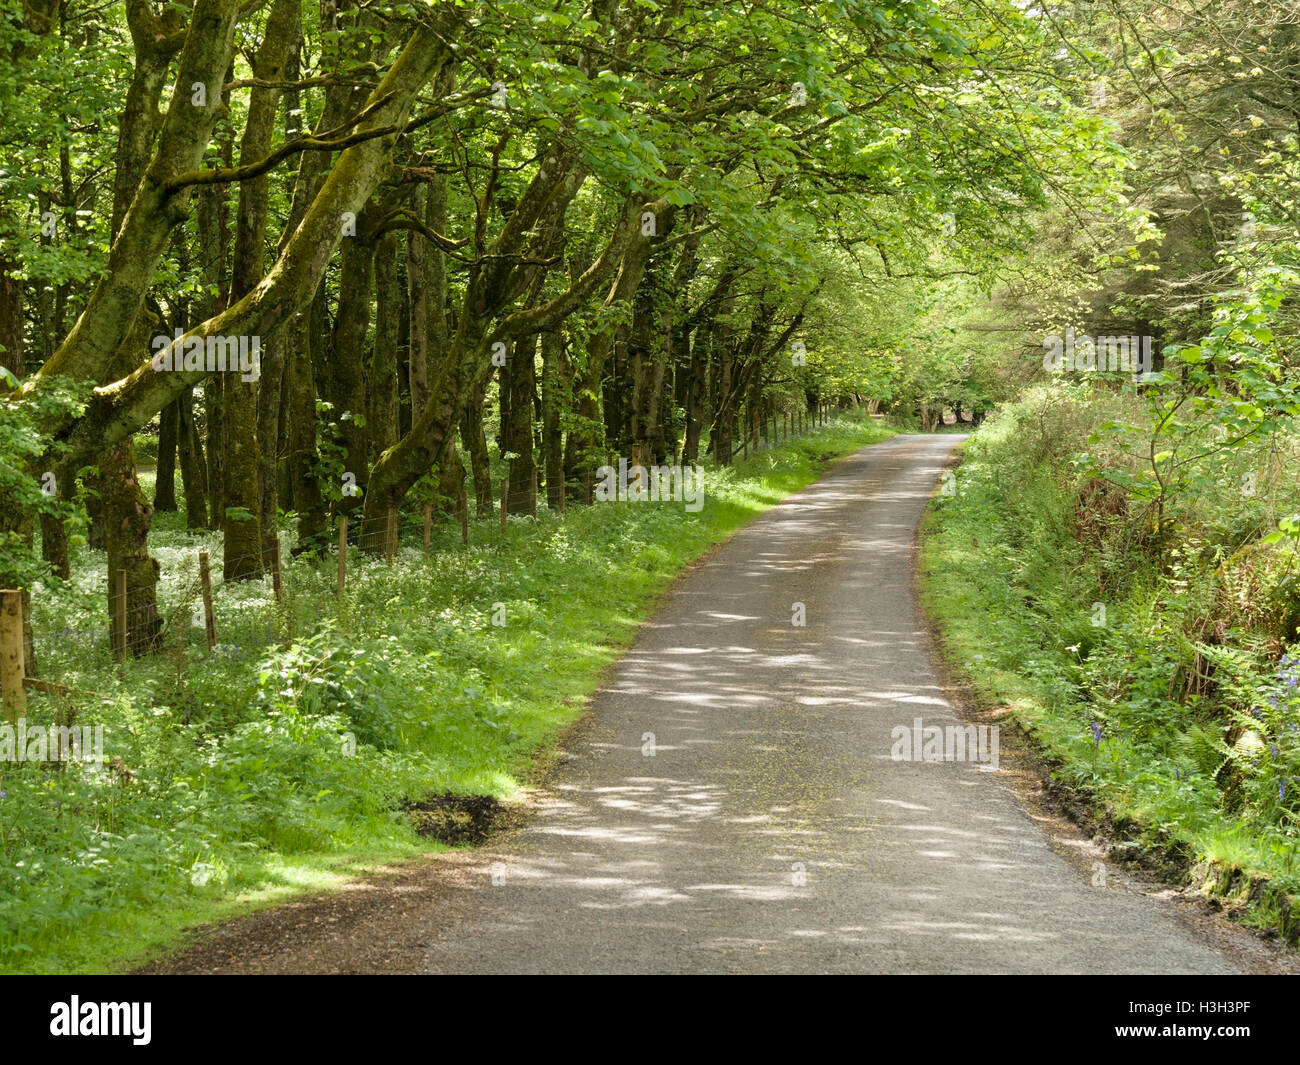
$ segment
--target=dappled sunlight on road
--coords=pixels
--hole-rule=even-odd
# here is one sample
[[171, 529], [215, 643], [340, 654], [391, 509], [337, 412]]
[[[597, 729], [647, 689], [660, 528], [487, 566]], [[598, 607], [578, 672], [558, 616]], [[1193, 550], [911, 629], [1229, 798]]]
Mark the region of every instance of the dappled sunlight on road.
[[[818, 484], [773, 509], [712, 554], [675, 587], [595, 700], [592, 716], [530, 827], [475, 859], [465, 918], [428, 950], [428, 968], [440, 972], [505, 967], [522, 971], [861, 971], [865, 972], [1140, 971], [1148, 962], [1143, 943], [1163, 929], [1127, 895], [1100, 892], [1052, 850], [1046, 837], [971, 742], [970, 759], [926, 760], [920, 754], [921, 720], [941, 733], [961, 726], [931, 668], [928, 641], [913, 602], [912, 534], [955, 437], [901, 437], [858, 454]], [[917, 760], [895, 754], [899, 732], [917, 736]], [[1207, 958], [1188, 946], [1187, 966], [1204, 966]]]

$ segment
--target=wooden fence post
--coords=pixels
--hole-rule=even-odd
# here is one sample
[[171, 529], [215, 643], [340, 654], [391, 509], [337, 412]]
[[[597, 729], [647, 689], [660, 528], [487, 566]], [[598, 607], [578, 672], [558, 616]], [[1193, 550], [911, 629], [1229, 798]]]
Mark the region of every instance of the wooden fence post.
[[500, 502], [500, 522], [502, 530], [507, 528], [509, 480], [508, 474], [503, 476], [501, 483]]
[[432, 509], [432, 503], [426, 503], [423, 512], [423, 549], [425, 554], [430, 553], [431, 537]]
[[385, 550], [388, 564], [392, 564], [396, 550], [398, 537], [397, 509], [390, 505], [387, 510], [387, 520], [385, 536]]
[[340, 515], [338, 527], [338, 560], [336, 593], [342, 594], [345, 588], [346, 574], [347, 542], [347, 536], [348, 520], [347, 515]]
[[538, 469], [535, 463], [532, 467], [530, 490], [530, 515], [536, 519], [537, 513], [538, 479]]
[[115, 593], [113, 599], [113, 606], [115, 622], [115, 640], [114, 655], [120, 660], [124, 660], [127, 654], [128, 646], [127, 617], [127, 575], [125, 569], [119, 569], [115, 575]]
[[26, 702], [24, 686], [24, 664], [22, 594], [21, 590], [2, 590], [0, 594], [0, 696], [5, 720], [13, 724], [26, 715]]
[[208, 552], [202, 550], [199, 554], [199, 560], [201, 595], [204, 612], [206, 641], [209, 652], [215, 647], [216, 639], [209, 557]]
[[460, 493], [460, 505], [461, 533], [463, 546], [469, 544], [468, 496], [468, 494], [463, 488]]

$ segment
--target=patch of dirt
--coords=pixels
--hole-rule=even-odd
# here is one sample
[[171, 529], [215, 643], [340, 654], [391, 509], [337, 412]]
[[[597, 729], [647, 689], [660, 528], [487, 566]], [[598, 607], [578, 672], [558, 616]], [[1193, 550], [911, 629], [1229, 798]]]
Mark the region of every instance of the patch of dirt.
[[419, 835], [450, 845], [479, 845], [500, 829], [519, 821], [519, 811], [490, 796], [468, 796], [447, 794], [406, 807], [405, 811]]

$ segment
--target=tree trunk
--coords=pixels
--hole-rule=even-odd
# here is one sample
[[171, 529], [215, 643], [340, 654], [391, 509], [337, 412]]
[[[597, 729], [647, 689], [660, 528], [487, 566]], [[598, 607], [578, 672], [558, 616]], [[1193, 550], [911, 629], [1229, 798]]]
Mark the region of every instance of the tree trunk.
[[[225, 505], [227, 509], [223, 543], [223, 577], [228, 583], [262, 575], [274, 540], [277, 483], [275, 446], [278, 434], [279, 360], [273, 358], [268, 346], [265, 356], [276, 368], [267, 367], [266, 398], [259, 400], [264, 381], [259, 373], [227, 373], [225, 384]], [[282, 81], [298, 31], [300, 0], [275, 0], [259, 47], [251, 63], [254, 76], [271, 85], [257, 85], [250, 90], [247, 116], [240, 145], [240, 165], [247, 165], [263, 158], [270, 151], [281, 90], [275, 84]], [[230, 299], [237, 301], [253, 290], [265, 274], [264, 246], [269, 197], [269, 177], [265, 174], [240, 182]], [[250, 350], [255, 343], [261, 349], [262, 337], [249, 338]], [[271, 527], [264, 535], [262, 522], [269, 519]], [[262, 449], [270, 451], [264, 462]]]
[[207, 503], [207, 490], [204, 459], [201, 438], [194, 421], [192, 390], [186, 389], [176, 401], [178, 413], [178, 447], [183, 489], [186, 505], [186, 526], [188, 530], [208, 528]]
[[[66, 523], [56, 516], [41, 514], [39, 520], [41, 535], [43, 560], [50, 565], [52, 572], [61, 579], [66, 580], [70, 579], [70, 566], [68, 537]], [[67, 490], [73, 485], [76, 471], [68, 467], [55, 469], [56, 498], [65, 499]]]
[[[210, 319], [223, 309], [222, 292], [225, 288], [225, 261], [227, 218], [223, 196], [214, 185], [201, 190], [198, 197], [196, 220], [199, 237], [202, 276], [209, 294], [200, 313], [201, 319]], [[213, 374], [203, 384], [203, 405], [206, 440], [200, 450], [206, 461], [203, 479], [208, 491], [207, 509], [211, 528], [222, 529], [224, 522], [224, 425], [223, 377]]]
[[462, 417], [460, 430], [463, 447], [470, 457], [471, 471], [477, 516], [487, 517], [492, 514], [494, 500], [490, 476], [489, 455], [483, 425], [484, 398], [480, 392], [469, 399]]
[[164, 408], [160, 414], [160, 423], [154, 506], [154, 511], [171, 512], [176, 510], [175, 479], [179, 421], [178, 400]]
[[[406, 257], [408, 334], [407, 361], [408, 392], [410, 403], [410, 420], [412, 424], [419, 418], [428, 399], [429, 331], [427, 307], [430, 299], [427, 283], [425, 259], [431, 252], [423, 235], [411, 228], [406, 235], [405, 245]], [[418, 217], [427, 211], [427, 189], [421, 185], [413, 196], [413, 210]], [[403, 435], [410, 430], [408, 424], [403, 430]]]
[[375, 245], [374, 262], [376, 301], [376, 325], [372, 360], [370, 366], [369, 399], [370, 439], [375, 452], [382, 453], [397, 441], [397, 380], [398, 340], [402, 303], [398, 282], [397, 259], [400, 250], [397, 231], [390, 231], [379, 238]]
[[282, 336], [273, 336], [262, 352], [261, 374], [257, 384], [256, 434], [258, 441], [258, 469], [256, 479], [261, 560], [263, 570], [268, 571], [273, 567], [275, 546], [278, 537], [280, 442], [280, 421], [283, 397], [282, 387], [285, 365]]
[[344, 470], [359, 490], [358, 495], [345, 495], [339, 505], [340, 512], [352, 515], [354, 527], [366, 538], [364, 546], [371, 546], [371, 538], [383, 530], [361, 528], [357, 522], [369, 476], [368, 436], [369, 429], [366, 417], [369, 411], [364, 369], [374, 275], [373, 213], [369, 208], [357, 220], [356, 236], [344, 238], [341, 253], [338, 306], [332, 349], [334, 420], [339, 424], [344, 450]]
[[734, 313], [735, 295], [728, 295], [723, 304], [723, 310], [726, 320], [717, 324], [713, 332], [714, 338], [713, 349], [716, 354], [716, 411], [713, 421], [713, 452], [715, 461], [720, 465], [730, 465], [733, 454], [733, 438], [738, 415], [738, 399], [733, 388], [733, 356], [729, 316]]
[[105, 510], [108, 583], [107, 603], [110, 621], [110, 646], [117, 647], [117, 572], [126, 570], [126, 645], [130, 653], [138, 657], [157, 649], [161, 638], [162, 622], [157, 610], [156, 589], [160, 571], [159, 563], [148, 555], [147, 538], [151, 525], [152, 511], [135, 475], [134, 445], [128, 440], [118, 444], [101, 467], [98, 490], [101, 494]]
[[503, 451], [516, 455], [509, 463], [509, 512], [519, 514], [530, 512], [532, 483], [535, 466], [532, 425], [535, 360], [538, 338], [535, 334], [516, 343], [504, 370], [506, 388], [509, 398], [508, 407], [503, 401], [503, 416], [506, 420], [502, 429]]
[[[428, 403], [430, 367], [445, 357], [449, 340], [446, 307], [446, 269], [444, 252], [412, 229], [408, 242], [408, 278], [411, 312], [410, 385], [412, 426], [418, 421]], [[445, 176], [437, 175], [429, 180], [416, 199], [417, 212], [422, 205], [426, 228], [442, 234], [447, 229], [447, 193]], [[444, 87], [450, 91], [450, 83]]]
[[[113, 237], [108, 266], [71, 334], [42, 369], [42, 373], [92, 374], [103, 384], [125, 375], [140, 359], [137, 353], [149, 350], [150, 318], [140, 314], [149, 276], [131, 274], [144, 264], [150, 275], [162, 255], [171, 230], [181, 217], [154, 218], [152, 212], [163, 213], [172, 197], [159, 195], [159, 187], [143, 180], [146, 169], [155, 180], [199, 160], [215, 119], [212, 109], [189, 108], [200, 115], [184, 115], [174, 99], [165, 120], [156, 109], [173, 52], [166, 43], [149, 40], [151, 27], [136, 9], [129, 20], [136, 49], [133, 76], [119, 120], [111, 230]], [[124, 643], [133, 655], [144, 655], [158, 648], [162, 626], [155, 599], [160, 566], [147, 552], [153, 512], [138, 482], [133, 442], [129, 436], [110, 448], [99, 462], [91, 484], [98, 499], [107, 561], [106, 585], [111, 647]], [[186, 36], [179, 76], [188, 68], [196, 74], [210, 75], [224, 69], [229, 62], [235, 5], [226, 0], [204, 3], [205, 25]], [[125, 633], [118, 633], [118, 572], [126, 573]]]
[[647, 271], [641, 287], [629, 345], [633, 373], [630, 427], [631, 464], [645, 466], [662, 463], [666, 457], [662, 419], [664, 384], [672, 347], [672, 300], [666, 285], [666, 266], [655, 263]]
[[559, 511], [565, 489], [561, 397], [569, 394], [569, 375], [564, 364], [564, 354], [561, 334], [556, 330], [550, 330], [541, 335], [541, 349], [543, 362], [542, 383], [542, 452], [548, 508]]
[[687, 466], [696, 463], [699, 456], [700, 439], [706, 413], [707, 387], [708, 346], [712, 329], [705, 327], [696, 332], [693, 338], [690, 333], [683, 333], [689, 345], [690, 355], [685, 407], [686, 422], [682, 450], [682, 463]]

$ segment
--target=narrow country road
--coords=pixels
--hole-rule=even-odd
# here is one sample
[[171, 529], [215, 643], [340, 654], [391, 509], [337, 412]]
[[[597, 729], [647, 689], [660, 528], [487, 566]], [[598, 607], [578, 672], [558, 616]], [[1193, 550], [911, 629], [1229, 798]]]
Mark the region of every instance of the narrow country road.
[[[368, 886], [341, 903], [225, 928], [154, 971], [683, 972], [1047, 973], [1224, 973], [1245, 970], [1239, 929], [1202, 930], [1185, 905], [1129, 886], [1117, 872], [1106, 887], [1094, 887], [1087, 861], [1068, 860], [1050, 822], [1025, 806], [1006, 776], [969, 762], [910, 762], [890, 759], [894, 726], [957, 724], [932, 666], [930, 645], [913, 596], [914, 531], [958, 436], [911, 434], [862, 450], [740, 532], [679, 581], [599, 694], [529, 823], [480, 850], [433, 857], [417, 874]], [[791, 624], [802, 603], [807, 624]]]

